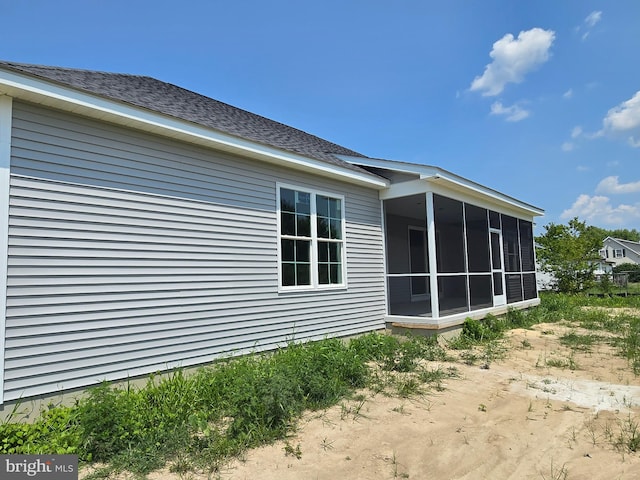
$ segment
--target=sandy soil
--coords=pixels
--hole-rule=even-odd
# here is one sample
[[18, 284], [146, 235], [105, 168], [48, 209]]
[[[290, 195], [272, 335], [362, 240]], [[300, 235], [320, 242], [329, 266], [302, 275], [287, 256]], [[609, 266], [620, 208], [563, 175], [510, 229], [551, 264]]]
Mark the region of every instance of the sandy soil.
[[[624, 359], [617, 357], [608, 345], [594, 345], [590, 352], [574, 352], [558, 343], [558, 337], [568, 331], [566, 327], [542, 324], [531, 330], [514, 330], [508, 334], [510, 348], [504, 359], [491, 362], [489, 370], [476, 365], [456, 364], [461, 378], [448, 380], [442, 393], [433, 391], [412, 399], [393, 398], [369, 393], [365, 402], [359, 409], [359, 401], [346, 402], [327, 411], [310, 413], [300, 424], [299, 431], [288, 440], [289, 449], [281, 442], [249, 452], [244, 459], [223, 470], [219, 476], [224, 479], [395, 479], [635, 479], [640, 478], [640, 453], [628, 453], [614, 445], [634, 421], [640, 422], [640, 379], [634, 376]], [[570, 357], [576, 369], [547, 367], [546, 362], [552, 358], [569, 364]], [[294, 452], [299, 448], [299, 459]]]
[[[364, 401], [350, 400], [325, 411], [308, 413], [288, 440], [248, 452], [246, 456], [209, 477], [233, 480], [342, 479], [607, 479], [640, 479], [640, 453], [630, 452], [618, 444], [633, 434], [640, 436], [640, 379], [633, 374], [625, 360], [615, 355], [613, 349], [603, 343], [596, 344], [588, 351], [574, 351], [559, 344], [558, 337], [570, 329], [556, 324], [541, 324], [530, 330], [509, 331], [507, 342], [509, 349], [504, 358], [491, 362], [488, 368], [455, 362], [460, 377], [447, 380], [443, 391], [432, 390], [416, 397], [405, 399], [366, 392]], [[208, 478], [196, 474], [174, 475], [162, 470], [151, 475], [151, 479]], [[549, 367], [547, 361], [557, 365], [565, 363], [566, 367]]]

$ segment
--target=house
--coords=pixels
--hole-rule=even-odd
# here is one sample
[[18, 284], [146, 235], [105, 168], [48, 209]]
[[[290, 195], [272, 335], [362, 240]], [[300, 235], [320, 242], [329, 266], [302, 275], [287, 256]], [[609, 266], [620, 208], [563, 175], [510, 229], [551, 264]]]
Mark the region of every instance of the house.
[[34, 398], [177, 367], [203, 364], [223, 355], [276, 348], [288, 341], [352, 335], [393, 325], [442, 329], [461, 324], [465, 319], [538, 304], [533, 243], [533, 220], [543, 210], [437, 167], [371, 158], [299, 130], [149, 77], [0, 62], [0, 400], [6, 405], [21, 398]]
[[640, 264], [640, 243], [611, 237], [606, 237], [603, 242], [603, 248], [599, 251], [601, 259], [601, 264], [606, 265], [603, 269], [605, 272], [611, 272], [613, 267], [623, 264]]

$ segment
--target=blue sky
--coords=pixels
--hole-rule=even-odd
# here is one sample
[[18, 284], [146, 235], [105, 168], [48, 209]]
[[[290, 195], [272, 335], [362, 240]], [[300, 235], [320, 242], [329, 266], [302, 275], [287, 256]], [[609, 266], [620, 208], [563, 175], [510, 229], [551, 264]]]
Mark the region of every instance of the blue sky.
[[618, 0], [613, 2], [545, 0], [530, 2], [507, 1], [329, 0], [306, 2], [299, 0], [175, 1], [153, 0], [1, 0], [0, 60], [149, 75], [296, 127], [373, 157], [436, 165], [544, 209], [547, 215], [538, 220], [537, 234], [548, 222], [563, 223], [575, 216], [607, 229], [640, 227], [640, 1]]

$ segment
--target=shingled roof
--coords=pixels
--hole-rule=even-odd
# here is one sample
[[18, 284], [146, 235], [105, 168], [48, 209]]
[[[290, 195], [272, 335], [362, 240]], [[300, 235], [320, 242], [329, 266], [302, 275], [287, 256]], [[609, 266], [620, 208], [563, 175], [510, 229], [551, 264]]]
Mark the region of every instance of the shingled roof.
[[242, 138], [333, 164], [345, 168], [362, 172], [360, 168], [337, 158], [333, 155], [341, 155], [365, 157], [359, 153], [300, 130], [185, 89], [150, 77], [145, 76], [26, 64], [0, 61], [0, 67], [20, 73], [31, 75], [73, 88], [191, 122]]

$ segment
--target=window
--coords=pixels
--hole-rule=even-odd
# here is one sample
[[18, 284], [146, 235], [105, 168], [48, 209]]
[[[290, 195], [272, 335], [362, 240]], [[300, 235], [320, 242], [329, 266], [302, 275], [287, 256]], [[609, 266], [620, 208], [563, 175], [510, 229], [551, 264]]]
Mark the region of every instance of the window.
[[279, 232], [281, 273], [280, 282], [281, 287], [290, 288], [296, 287], [309, 288], [344, 285], [344, 222], [343, 199], [315, 192], [279, 187], [279, 212], [280, 228]]
[[621, 258], [625, 256], [624, 253], [625, 255], [624, 249], [615, 249], [614, 252], [614, 258]]

